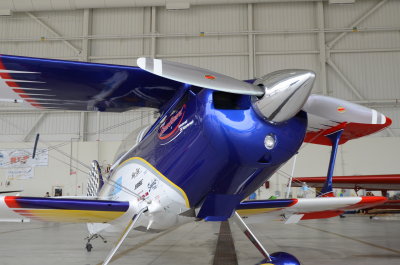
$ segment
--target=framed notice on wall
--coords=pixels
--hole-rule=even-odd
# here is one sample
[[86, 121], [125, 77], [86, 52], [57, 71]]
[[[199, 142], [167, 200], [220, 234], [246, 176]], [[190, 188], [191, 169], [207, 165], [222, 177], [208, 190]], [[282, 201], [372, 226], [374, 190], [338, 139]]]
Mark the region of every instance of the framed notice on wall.
[[14, 168], [24, 167], [48, 166], [48, 149], [37, 149], [36, 154], [34, 160], [32, 157], [32, 149], [2, 149], [0, 152], [0, 168]]

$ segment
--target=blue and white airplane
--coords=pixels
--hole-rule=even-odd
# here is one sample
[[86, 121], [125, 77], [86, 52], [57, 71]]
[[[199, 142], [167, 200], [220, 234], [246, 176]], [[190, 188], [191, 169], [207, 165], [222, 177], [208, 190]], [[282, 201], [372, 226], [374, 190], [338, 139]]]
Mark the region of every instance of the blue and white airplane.
[[[256, 80], [242, 81], [201, 68], [157, 59], [141, 58], [137, 60], [138, 67], [111, 65], [0, 55], [0, 97], [29, 106], [46, 110], [55, 109], [86, 111], [105, 111], [120, 112], [141, 107], [151, 107], [159, 110], [160, 116], [154, 124], [137, 135], [129, 136], [137, 142], [131, 146], [124, 146], [107, 176], [102, 176], [95, 160], [86, 197], [48, 198], [9, 196], [0, 197], [0, 217], [13, 219], [22, 217], [40, 221], [61, 222], [86, 222], [91, 236], [86, 247], [91, 250], [90, 240], [98, 236], [101, 231], [120, 230], [122, 235], [103, 263], [108, 264], [132, 228], [142, 231], [160, 231], [195, 220], [222, 221], [233, 218], [264, 257], [263, 263], [279, 265], [301, 263], [292, 255], [281, 252], [269, 254], [246, 225], [241, 216], [257, 214], [260, 221], [268, 222], [268, 215], [281, 218], [287, 223], [295, 223], [301, 220], [334, 217], [349, 209], [359, 209], [373, 206], [387, 201], [385, 197], [332, 197], [331, 181], [338, 144], [382, 130], [391, 124], [391, 120], [375, 110], [334, 98], [310, 94], [316, 75], [310, 70], [285, 70], [274, 72]], [[243, 201], [267, 180], [296, 153], [304, 141], [333, 146], [326, 185], [321, 196], [317, 198]]]

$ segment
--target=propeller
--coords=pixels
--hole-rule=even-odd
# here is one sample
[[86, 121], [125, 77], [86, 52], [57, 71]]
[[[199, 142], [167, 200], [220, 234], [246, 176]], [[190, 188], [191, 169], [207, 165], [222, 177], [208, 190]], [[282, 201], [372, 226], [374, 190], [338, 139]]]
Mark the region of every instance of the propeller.
[[252, 84], [218, 73], [212, 71], [197, 67], [180, 63], [157, 59], [141, 57], [137, 59], [137, 64], [141, 69], [165, 78], [209, 89], [230, 93], [252, 96], [252, 105], [256, 112], [262, 117], [271, 122], [282, 122], [288, 120], [299, 112], [307, 100], [312, 88], [315, 77], [315, 73], [307, 70], [284, 70], [273, 72], [258, 79]]
[[180, 63], [156, 59], [140, 57], [137, 61], [137, 65], [142, 69], [152, 73], [166, 78], [185, 83], [214, 90], [231, 93], [254, 96], [262, 96], [264, 93], [263, 89], [259, 87], [225, 75], [201, 68]]

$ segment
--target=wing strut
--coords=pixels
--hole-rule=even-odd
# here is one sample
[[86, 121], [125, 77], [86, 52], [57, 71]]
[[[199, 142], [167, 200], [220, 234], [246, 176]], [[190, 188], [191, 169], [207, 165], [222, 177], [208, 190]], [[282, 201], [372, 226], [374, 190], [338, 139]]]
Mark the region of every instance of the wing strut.
[[343, 132], [343, 129], [325, 136], [329, 138], [330, 142], [331, 140], [332, 147], [329, 165], [327, 174], [327, 178], [325, 183], [324, 186], [321, 191], [318, 195], [318, 197], [334, 197], [332, 184], [332, 180], [336, 158], [337, 151], [341, 136]]
[[103, 263], [103, 265], [108, 265], [114, 255], [121, 245], [131, 230], [144, 212], [145, 212], [149, 209], [146, 207], [142, 209], [138, 212], [138, 213], [134, 215], [132, 219], [128, 224], [124, 231], [122, 233], [119, 239], [113, 249], [112, 249]]

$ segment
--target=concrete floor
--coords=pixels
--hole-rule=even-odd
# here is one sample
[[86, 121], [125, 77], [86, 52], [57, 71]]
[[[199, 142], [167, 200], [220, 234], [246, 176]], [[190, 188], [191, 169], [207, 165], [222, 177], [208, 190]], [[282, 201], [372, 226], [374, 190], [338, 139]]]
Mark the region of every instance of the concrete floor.
[[[270, 252], [285, 251], [297, 256], [304, 265], [329, 265], [333, 264], [362, 265], [374, 264], [396, 265], [400, 264], [400, 220], [371, 220], [367, 217], [350, 216], [344, 219], [311, 220], [295, 225], [284, 225], [278, 222], [250, 226]], [[49, 224], [34, 222], [30, 223], [0, 223], [0, 265], [67, 265], [71, 264], [96, 265], [101, 263], [118, 236], [108, 237], [109, 243], [105, 244], [99, 239], [93, 242], [94, 248], [90, 254], [85, 251], [83, 240], [87, 233], [85, 225], [79, 224]], [[171, 231], [158, 234], [145, 234], [136, 231], [132, 232], [116, 255], [116, 259], [110, 264], [119, 265], [127, 264], [148, 265], [177, 265], [182, 264], [201, 265], [212, 264], [219, 230], [219, 223], [194, 222], [182, 226]], [[260, 261], [262, 257], [242, 233], [235, 224], [230, 224], [240, 265], [254, 264]]]

